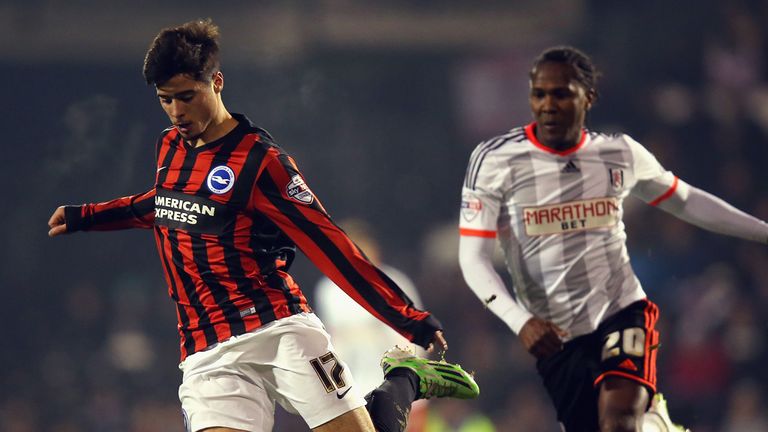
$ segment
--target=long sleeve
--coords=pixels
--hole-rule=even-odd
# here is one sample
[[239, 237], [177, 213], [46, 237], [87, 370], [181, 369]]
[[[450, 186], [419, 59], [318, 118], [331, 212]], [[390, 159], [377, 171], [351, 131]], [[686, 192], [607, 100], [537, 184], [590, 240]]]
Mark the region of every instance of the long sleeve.
[[721, 199], [709, 193], [688, 184], [676, 177], [669, 175], [665, 175], [639, 183], [633, 193], [645, 201], [687, 222], [709, 231], [762, 243], [768, 243], [768, 224], [738, 209]]
[[155, 192], [154, 187], [152, 190], [139, 194], [119, 198], [105, 202], [65, 207], [65, 218], [68, 231], [100, 231], [119, 230], [133, 228], [152, 228], [154, 221], [154, 200]]
[[311, 191], [292, 159], [276, 149], [272, 149], [265, 159], [253, 190], [249, 206], [265, 215], [283, 231], [323, 273], [366, 310], [410, 340], [424, 347], [428, 346], [436, 330], [441, 329], [441, 324], [429, 313], [416, 309], [412, 302], [392, 280], [370, 262], [364, 254], [331, 219], [315, 195]]
[[533, 315], [518, 304], [510, 294], [500, 276], [493, 267], [492, 258], [493, 251], [496, 246], [496, 240], [492, 238], [462, 235], [459, 244], [459, 263], [466, 283], [480, 300], [513, 331], [518, 334], [524, 325]]
[[487, 153], [487, 149], [482, 143], [472, 154], [462, 190], [461, 213], [459, 223], [459, 263], [466, 283], [487, 308], [502, 320], [517, 335], [524, 325], [533, 315], [516, 301], [495, 269], [492, 260], [493, 252], [497, 245], [497, 229], [503, 194], [500, 189], [502, 171], [498, 160]]

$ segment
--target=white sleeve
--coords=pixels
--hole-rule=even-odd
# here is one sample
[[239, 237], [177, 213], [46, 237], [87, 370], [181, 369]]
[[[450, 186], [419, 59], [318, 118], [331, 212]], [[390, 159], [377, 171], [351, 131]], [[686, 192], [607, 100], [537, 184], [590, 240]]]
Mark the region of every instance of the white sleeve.
[[[768, 224], [744, 212], [739, 210], [723, 200], [707, 192], [689, 185], [683, 181], [676, 178], [669, 190], [651, 203], [685, 221], [699, 227], [713, 232], [768, 244]], [[641, 187], [645, 189], [661, 189], [666, 185], [657, 181], [651, 180]]]
[[678, 178], [671, 172], [666, 170], [648, 150], [630, 137], [625, 135], [624, 137], [632, 153], [635, 182], [631, 190], [631, 194], [639, 198], [650, 205], [656, 205], [660, 202], [666, 200], [674, 191], [677, 186]]
[[462, 196], [460, 216], [460, 228], [462, 235], [473, 235], [491, 238], [496, 237], [497, 221], [503, 197], [502, 184], [503, 170], [499, 167], [494, 155], [477, 151], [483, 147], [479, 146], [472, 155], [470, 159], [462, 190]]
[[513, 298], [499, 275], [493, 267], [492, 258], [496, 242], [498, 218], [504, 196], [502, 189], [505, 172], [492, 153], [482, 152], [482, 145], [472, 155], [462, 191], [462, 198], [460, 222], [459, 263], [466, 282], [472, 290], [487, 307], [517, 333], [532, 315], [519, 305]]
[[737, 209], [720, 198], [689, 185], [663, 168], [654, 156], [641, 145], [629, 137], [625, 136], [633, 155], [636, 183], [631, 193], [649, 204], [660, 208], [687, 222], [709, 231], [768, 244], [768, 226], [765, 222]]
[[459, 245], [459, 263], [466, 282], [472, 290], [494, 314], [504, 321], [511, 330], [518, 334], [525, 323], [531, 318], [532, 314], [520, 306], [512, 297], [498, 274], [493, 267], [492, 260], [493, 251], [496, 244], [495, 239], [475, 236], [469, 236], [461, 235]]

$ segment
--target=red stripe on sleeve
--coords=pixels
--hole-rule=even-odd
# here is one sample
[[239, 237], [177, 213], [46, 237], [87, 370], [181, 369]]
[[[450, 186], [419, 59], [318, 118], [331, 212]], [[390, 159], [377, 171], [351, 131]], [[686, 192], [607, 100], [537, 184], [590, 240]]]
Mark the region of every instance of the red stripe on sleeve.
[[375, 316], [382, 321], [386, 321], [383, 317], [376, 312], [356, 290], [350, 288], [352, 285], [343, 275], [334, 264], [330, 258], [319, 248], [313, 240], [298, 227], [293, 224], [291, 220], [272, 204], [262, 191], [257, 188], [253, 191], [255, 200], [259, 201], [259, 208], [289, 236], [322, 272], [341, 287], [358, 303]]
[[664, 201], [672, 196], [676, 190], [678, 185], [678, 178], [679, 177], [675, 176], [673, 183], [670, 187], [665, 193], [648, 204], [655, 207], [660, 203]]
[[144, 193], [115, 199], [110, 201], [99, 203], [82, 205], [80, 212], [81, 223], [84, 229], [95, 231], [105, 231], [138, 228], [151, 229], [154, 225], [154, 202], [155, 190], [153, 189]]
[[488, 238], [496, 238], [496, 231], [482, 230], [464, 228], [460, 228], [459, 231], [461, 236], [470, 236]]
[[[394, 310], [401, 316], [409, 320], [418, 321], [425, 319], [429, 314], [410, 307], [379, 275], [375, 267], [363, 255], [352, 242], [330, 219], [320, 206], [302, 204], [293, 202], [282, 193], [282, 185], [288, 185], [291, 180], [291, 175], [277, 159], [274, 163], [269, 163], [263, 175], [268, 175], [280, 190], [280, 197], [290, 208], [319, 229], [324, 236], [340, 251], [344, 258], [375, 292], [381, 301]], [[317, 267], [357, 302], [380, 320], [388, 324], [409, 339], [414, 336], [381, 315], [372, 306], [345, 276], [334, 261], [316, 244], [314, 239], [295, 225], [289, 216], [272, 204], [262, 190], [257, 187], [254, 191], [253, 201], [258, 208], [282, 229], [301, 249]]]

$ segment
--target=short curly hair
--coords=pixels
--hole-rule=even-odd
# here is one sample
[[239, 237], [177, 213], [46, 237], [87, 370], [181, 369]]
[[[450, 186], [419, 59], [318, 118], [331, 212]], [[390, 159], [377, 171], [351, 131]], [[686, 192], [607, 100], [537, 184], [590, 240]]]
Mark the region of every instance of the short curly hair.
[[593, 63], [589, 56], [574, 47], [568, 46], [556, 46], [544, 50], [535, 60], [529, 75], [532, 80], [537, 70], [541, 64], [550, 62], [568, 64], [573, 68], [575, 75], [575, 79], [589, 91], [593, 92], [597, 97], [597, 82], [601, 74]]
[[179, 26], [162, 29], [154, 39], [146, 53], [143, 69], [143, 75], [148, 85], [160, 86], [178, 74], [185, 74], [198, 81], [209, 82], [220, 67], [219, 52], [219, 28], [209, 19], [188, 22]]

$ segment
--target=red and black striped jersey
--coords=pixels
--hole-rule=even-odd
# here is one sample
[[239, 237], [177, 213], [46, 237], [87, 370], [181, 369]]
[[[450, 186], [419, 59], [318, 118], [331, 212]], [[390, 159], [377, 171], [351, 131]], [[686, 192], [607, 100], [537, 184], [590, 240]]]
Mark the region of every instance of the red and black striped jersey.
[[431, 314], [417, 309], [399, 287], [369, 261], [364, 254], [331, 219], [300, 173], [293, 159], [274, 143], [267, 132], [254, 126], [244, 115], [232, 114], [239, 124], [222, 138], [198, 147], [186, 143], [175, 128], [166, 129], [159, 138], [157, 148], [157, 172], [154, 188], [146, 192], [101, 203], [66, 207], [67, 231], [139, 228], [153, 229], [171, 297], [176, 303], [182, 358], [236, 335], [254, 330], [274, 320], [311, 310], [303, 293], [288, 272], [297, 245], [319, 269], [372, 314], [417, 344], [427, 346], [440, 324]]

